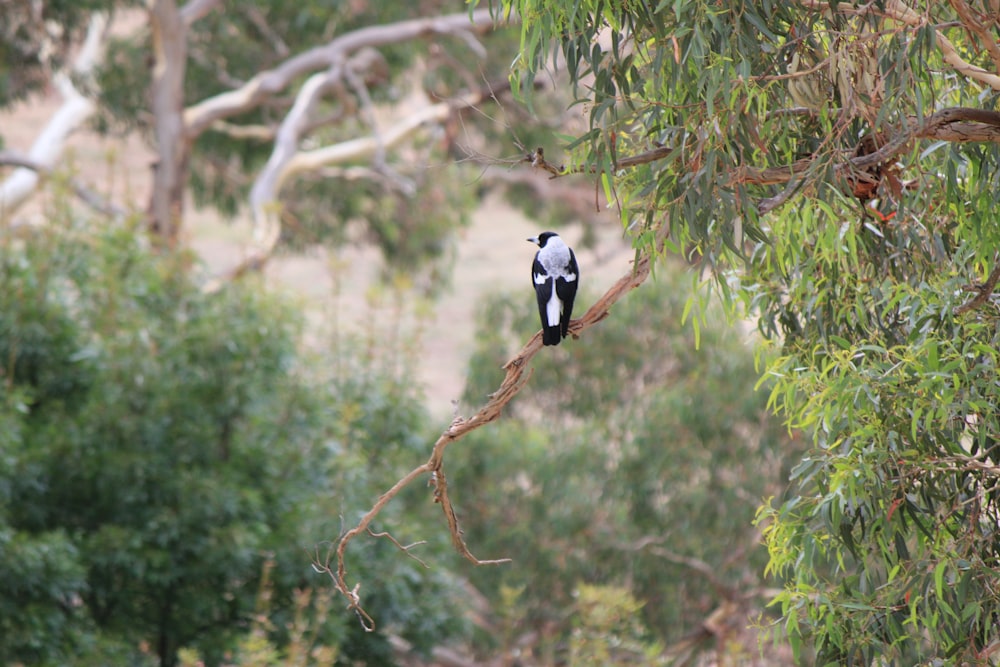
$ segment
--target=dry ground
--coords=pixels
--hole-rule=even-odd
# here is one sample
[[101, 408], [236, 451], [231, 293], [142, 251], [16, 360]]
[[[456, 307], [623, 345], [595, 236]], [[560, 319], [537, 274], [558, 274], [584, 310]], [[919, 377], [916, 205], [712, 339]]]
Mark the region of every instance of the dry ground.
[[[428, 307], [417, 308], [413, 299], [403, 298], [402, 333], [418, 352], [416, 374], [424, 389], [428, 408], [440, 418], [450, 414], [462, 390], [468, 360], [474, 346], [476, 303], [492, 291], [520, 290], [524, 294], [524, 308], [535, 308], [529, 275], [534, 247], [524, 240], [543, 230], [494, 195], [479, 204], [470, 226], [459, 233], [452, 285]], [[373, 325], [388, 326], [394, 318], [391, 298], [374, 299], [382, 304], [372, 306], [380, 259], [374, 249], [353, 247], [335, 253], [319, 250], [295, 256], [279, 256], [265, 269], [268, 283], [301, 299], [313, 330], [366, 331]], [[143, 210], [147, 198], [152, 154], [137, 136], [107, 139], [83, 129], [70, 139], [65, 162], [88, 184], [121, 205]], [[235, 264], [249, 247], [250, 231], [247, 221], [224, 222], [211, 210], [187, 208], [186, 239], [213, 271]], [[622, 242], [615, 212], [608, 211], [596, 253], [584, 250], [577, 254], [585, 287], [593, 292], [602, 291], [629, 268], [631, 252]], [[0, 133], [9, 149], [26, 152], [60, 102], [56, 94], [40, 95], [0, 113]], [[43, 218], [43, 204], [36, 201], [18, 213], [15, 220], [37, 222]], [[571, 245], [582, 233], [571, 225], [560, 231]], [[579, 303], [579, 313], [589, 304]]]

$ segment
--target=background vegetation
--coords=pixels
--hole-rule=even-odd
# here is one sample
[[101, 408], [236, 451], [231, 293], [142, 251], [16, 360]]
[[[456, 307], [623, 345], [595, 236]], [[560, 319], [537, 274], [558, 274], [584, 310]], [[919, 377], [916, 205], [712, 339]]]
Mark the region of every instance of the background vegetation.
[[[346, 506], [388, 484], [402, 460], [420, 449], [428, 418], [405, 375], [393, 375], [377, 360], [341, 359], [339, 375], [309, 371], [310, 358], [299, 349], [300, 319], [287, 301], [248, 281], [208, 297], [179, 268], [186, 255], [153, 255], [132, 228], [112, 229], [67, 217], [23, 244], [6, 237], [0, 251], [0, 348], [3, 360], [2, 577], [9, 582], [0, 601], [2, 661], [30, 664], [175, 663], [180, 648], [195, 649], [213, 665], [229, 656], [258, 613], [266, 613], [268, 636], [278, 647], [286, 644], [294, 615], [315, 611], [311, 596], [323, 596], [325, 584], [312, 569], [325, 540], [337, 534]], [[455, 582], [441, 569], [415, 576], [413, 566], [384, 545], [372, 544], [362, 565], [385, 583], [378, 594], [391, 628], [421, 647], [462, 631], [461, 613], [449, 599]], [[342, 614], [326, 614], [309, 641], [336, 649], [344, 659], [385, 660], [390, 651], [384, 639], [361, 637], [359, 628]], [[416, 532], [424, 519], [416, 510], [399, 519]]]
[[[1, 153], [0, 216], [0, 575], [0, 660], [16, 664], [177, 664], [610, 663], [995, 664], [1000, 650], [997, 334], [1000, 239], [994, 219], [1000, 183], [1000, 23], [993, 0], [744, 3], [505, 0], [485, 8], [451, 3], [247, 3], [91, 0], [79, 3], [0, 3], [0, 105], [51, 89], [65, 102], [28, 154]], [[383, 325], [307, 349], [299, 304], [267, 290], [253, 274], [278, 248], [374, 243], [389, 275], [432, 294], [445, 288], [455, 235], [481, 194], [502, 187], [538, 219], [592, 218], [595, 209], [615, 211], [634, 252], [637, 283], [655, 262], [655, 282], [576, 329], [585, 335], [536, 358], [531, 381], [498, 421], [450, 447], [452, 488], [475, 551], [516, 558], [512, 565], [475, 570], [453, 555], [429, 490], [409, 487], [389, 504], [349, 555], [379, 629], [369, 634], [329, 597], [328, 549], [427, 450], [441, 426], [428, 417], [409, 369], [413, 348], [385, 349]], [[59, 164], [66, 138], [85, 121], [106, 133], [136, 132], [156, 153], [143, 201], [114, 202]], [[529, 301], [502, 293], [484, 301], [464, 404], [478, 406], [500, 381], [495, 369], [536, 329]], [[255, 247], [211, 282], [184, 246], [185, 209], [192, 201], [253, 222]], [[139, 27], [111, 37], [107, 13], [133, 8]], [[16, 213], [43, 185], [48, 197], [27, 224]], [[727, 325], [753, 319], [764, 350]]]

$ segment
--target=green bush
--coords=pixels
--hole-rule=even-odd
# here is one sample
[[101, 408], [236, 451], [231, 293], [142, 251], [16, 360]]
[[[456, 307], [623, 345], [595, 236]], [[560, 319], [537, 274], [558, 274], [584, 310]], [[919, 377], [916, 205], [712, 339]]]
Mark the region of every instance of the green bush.
[[[102, 229], [68, 219], [23, 242], [0, 238], [0, 580], [9, 582], [0, 598], [0, 661], [32, 664], [175, 663], [180, 649], [192, 649], [209, 664], [219, 664], [248, 638], [265, 563], [271, 563], [268, 640], [281, 647], [301, 610], [292, 592], [332, 585], [312, 569], [318, 543], [335, 538], [346, 517], [342, 507], [363, 507], [424, 446], [427, 417], [410, 383], [373, 362], [336, 364], [303, 358], [298, 350], [299, 316], [285, 299], [249, 279], [208, 296], [193, 282], [190, 256], [148, 253], [133, 229]], [[386, 613], [386, 627], [425, 648], [463, 629], [454, 622], [447, 575], [426, 573], [388, 544], [370, 540], [359, 572]], [[387, 661], [390, 649], [385, 634], [366, 635], [350, 615], [333, 613], [317, 632], [316, 643], [336, 649], [345, 660]], [[432, 507], [412, 512], [404, 504], [385, 514], [384, 527], [423, 526]], [[338, 367], [340, 375], [319, 372], [325, 367]]]

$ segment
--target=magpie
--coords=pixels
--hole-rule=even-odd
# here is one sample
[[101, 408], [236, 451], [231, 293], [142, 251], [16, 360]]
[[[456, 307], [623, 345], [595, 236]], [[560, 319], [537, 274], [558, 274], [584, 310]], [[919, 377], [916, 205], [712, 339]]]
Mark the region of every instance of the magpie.
[[526, 240], [539, 246], [532, 267], [532, 278], [536, 293], [543, 332], [543, 345], [558, 345], [567, 334], [579, 280], [579, 271], [573, 250], [564, 243], [557, 233], [547, 231]]

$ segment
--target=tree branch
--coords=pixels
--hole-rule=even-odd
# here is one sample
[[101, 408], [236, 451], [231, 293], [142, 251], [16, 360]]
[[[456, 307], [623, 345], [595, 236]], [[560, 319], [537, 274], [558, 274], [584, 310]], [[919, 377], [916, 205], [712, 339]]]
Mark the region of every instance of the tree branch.
[[[326, 562], [314, 564], [317, 570], [330, 576], [339, 592], [347, 598], [349, 609], [355, 611], [367, 631], [374, 631], [374, 622], [361, 603], [359, 582], [352, 588], [347, 584], [346, 550], [351, 541], [362, 533], [368, 531], [371, 523], [388, 503], [415, 480], [429, 474], [434, 488], [433, 495], [435, 502], [440, 503], [446, 518], [454, 547], [465, 558], [476, 565], [501, 564], [511, 559], [480, 560], [469, 551], [448, 493], [444, 469], [446, 448], [472, 431], [498, 418], [503, 409], [526, 384], [531, 374], [528, 364], [541, 348], [541, 332], [537, 332], [517, 354], [504, 365], [505, 377], [497, 391], [492, 394], [486, 404], [469, 419], [457, 417], [435, 442], [428, 460], [405, 475], [381, 496], [355, 527], [342, 534], [335, 550], [336, 568], [330, 562], [332, 555], [328, 555]], [[629, 292], [643, 283], [650, 274], [652, 262], [650, 254], [639, 254], [633, 268], [621, 278], [578, 319], [570, 322], [570, 333], [576, 338], [609, 315], [611, 307]]]
[[[127, 213], [124, 209], [109, 201], [88, 187], [78, 179], [70, 177], [68, 183], [78, 198], [99, 213], [118, 220], [124, 218]], [[23, 169], [27, 169], [44, 176], [51, 176], [54, 172], [50, 168], [26, 156], [10, 151], [0, 151], [0, 165], [13, 166]]]
[[293, 104], [277, 131], [271, 156], [252, 186], [249, 198], [253, 227], [254, 246], [239, 264], [211, 280], [203, 289], [214, 292], [227, 282], [249, 271], [257, 270], [267, 262], [279, 240], [281, 231], [279, 194], [285, 181], [298, 173], [352, 160], [377, 160], [388, 150], [406, 139], [426, 124], [445, 120], [456, 111], [479, 103], [495, 91], [475, 91], [455, 100], [438, 103], [409, 114], [395, 125], [370, 136], [310, 151], [299, 151], [299, 142], [310, 123], [309, 114], [325, 92], [350, 81], [362, 96], [367, 94], [358, 73], [379, 68], [381, 55], [372, 47], [430, 35], [455, 34], [469, 35], [469, 31], [484, 32], [496, 26], [487, 8], [469, 14], [464, 13], [364, 28], [336, 38], [328, 44], [290, 59], [274, 70], [257, 75], [238, 90], [212, 98], [187, 109], [184, 114], [188, 138], [193, 137], [225, 117], [240, 112], [288, 85], [295, 76], [325, 63], [327, 70], [312, 75], [299, 91]]
[[[67, 138], [94, 112], [94, 103], [82, 95], [74, 85], [68, 72], [62, 70], [54, 75], [53, 82], [63, 98], [62, 105], [51, 118], [31, 147], [26, 157], [34, 165], [43, 169], [21, 166], [0, 184], [0, 220], [6, 219], [16, 211], [36, 189], [39, 182], [39, 173], [53, 169], [62, 155]], [[94, 13], [91, 17], [86, 37], [72, 68], [72, 73], [78, 76], [86, 76], [91, 73], [103, 54], [104, 37], [108, 20], [106, 14]]]
[[989, 54], [995, 68], [1000, 73], [1000, 47], [997, 42], [990, 34], [988, 30], [972, 15], [972, 11], [968, 4], [963, 0], [950, 0], [950, 3], [958, 15], [963, 25], [969, 32], [977, 37]]
[[[865, 169], [894, 160], [914, 138], [958, 142], [1000, 142], [1000, 112], [964, 107], [951, 107], [939, 111], [921, 121], [911, 119], [898, 135], [874, 152], [864, 155], [851, 157], [835, 167], [839, 170], [848, 169]], [[733, 182], [760, 184], [783, 183], [789, 181], [793, 175], [805, 171], [813, 163], [811, 158], [797, 161], [786, 167], [765, 168], [741, 167], [734, 172]]]
[[[836, 171], [865, 169], [894, 160], [915, 139], [937, 140], [963, 143], [974, 142], [1000, 142], [1000, 112], [966, 107], [951, 107], [939, 111], [921, 120], [910, 119], [894, 138], [872, 153], [847, 158], [835, 166]], [[739, 166], [730, 173], [729, 183], [734, 184], [771, 185], [789, 183], [798, 175], [807, 171], [814, 162], [814, 156], [776, 167]], [[579, 167], [567, 170], [563, 166], [550, 163], [545, 159], [543, 149], [539, 148], [527, 154], [521, 160], [550, 174], [551, 179], [575, 173], [593, 173], [594, 167]], [[632, 168], [667, 158], [675, 151], [673, 146], [661, 146], [649, 151], [618, 160], [615, 166], [618, 170]], [[791, 190], [766, 200], [765, 210], [771, 210], [791, 194]]]
[[339, 62], [347, 60], [351, 54], [363, 47], [376, 47], [428, 36], [450, 34], [467, 31], [484, 32], [494, 28], [495, 23], [487, 7], [470, 13], [465, 12], [438, 17], [417, 19], [395, 23], [366, 27], [338, 37], [327, 44], [307, 51], [291, 58], [275, 68], [255, 75], [240, 88], [206, 99], [184, 110], [184, 122], [189, 138], [197, 137], [214, 122], [243, 112], [257, 105], [263, 100], [283, 90], [296, 79], [310, 72], [329, 68]]

